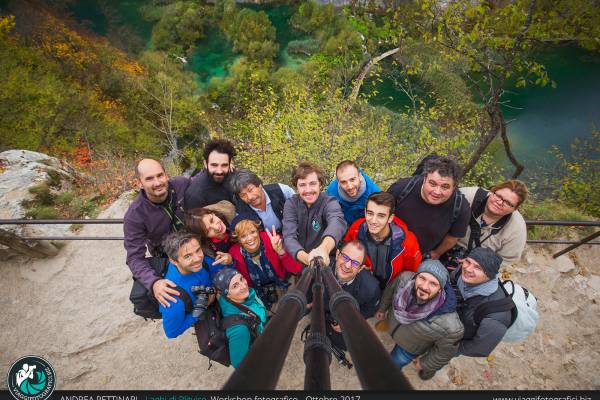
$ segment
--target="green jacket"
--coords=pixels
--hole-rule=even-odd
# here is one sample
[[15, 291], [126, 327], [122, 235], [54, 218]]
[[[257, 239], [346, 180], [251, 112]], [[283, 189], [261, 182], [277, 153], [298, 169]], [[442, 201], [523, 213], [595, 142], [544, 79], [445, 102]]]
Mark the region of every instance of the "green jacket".
[[[249, 350], [252, 340], [250, 331], [245, 324], [237, 324], [226, 329], [226, 335], [228, 339], [230, 359], [232, 365], [236, 368], [246, 355]], [[266, 309], [253, 288], [250, 288], [248, 297], [242, 304], [257, 314], [261, 321], [258, 327], [258, 335], [262, 332], [265, 323], [267, 319], [267, 313]], [[218, 301], [222, 311], [223, 317], [240, 314], [243, 312], [231, 303], [225, 296], [220, 296]]]

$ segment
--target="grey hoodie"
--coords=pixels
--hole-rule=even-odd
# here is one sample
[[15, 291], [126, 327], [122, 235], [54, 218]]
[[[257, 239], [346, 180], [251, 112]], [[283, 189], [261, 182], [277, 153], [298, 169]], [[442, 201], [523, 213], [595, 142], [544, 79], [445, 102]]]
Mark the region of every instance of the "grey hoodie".
[[331, 237], [337, 245], [342, 238], [347, 228], [347, 225], [341, 208], [337, 200], [325, 193], [321, 192], [315, 203], [309, 208], [299, 195], [297, 194], [287, 200], [284, 207], [283, 218], [283, 237], [285, 249], [296, 259], [299, 251], [303, 250], [309, 252], [313, 249], [319, 246], [323, 239], [327, 236]]

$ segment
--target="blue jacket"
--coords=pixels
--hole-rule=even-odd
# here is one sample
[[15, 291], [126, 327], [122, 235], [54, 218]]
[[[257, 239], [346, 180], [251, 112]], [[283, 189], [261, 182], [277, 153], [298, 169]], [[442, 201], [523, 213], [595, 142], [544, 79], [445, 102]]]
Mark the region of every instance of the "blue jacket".
[[337, 177], [332, 181], [326, 189], [326, 193], [337, 199], [340, 204], [344, 214], [344, 218], [349, 226], [356, 220], [364, 216], [364, 210], [366, 205], [367, 199], [372, 193], [381, 192], [381, 190], [373, 180], [361, 170], [359, 170], [366, 184], [366, 190], [360, 198], [353, 202], [345, 201], [340, 195]]
[[[212, 286], [212, 278], [217, 271], [224, 267], [221, 265], [212, 265], [214, 259], [208, 256], [204, 256], [204, 263], [209, 267], [208, 272], [204, 266], [197, 272], [186, 275], [181, 274], [175, 265], [169, 263], [165, 277], [184, 289], [189, 295], [192, 300], [192, 303], [196, 301], [196, 297], [191, 290], [191, 286], [201, 285]], [[194, 318], [191, 312], [186, 314], [184, 302], [178, 298], [176, 303], [169, 302], [170, 307], [165, 307], [161, 305], [159, 308], [162, 315], [163, 327], [166, 336], [171, 339], [180, 335], [196, 322], [198, 318]]]
[[[226, 335], [228, 339], [230, 360], [232, 365], [237, 368], [248, 352], [250, 347], [252, 338], [250, 331], [246, 325], [242, 324], [237, 324], [226, 329]], [[258, 327], [258, 333], [259, 335], [262, 331], [267, 319], [267, 313], [266, 309], [253, 288], [250, 288], [248, 298], [242, 304], [250, 309], [257, 314], [261, 321]], [[233, 315], [242, 314], [242, 311], [234, 305], [224, 296], [219, 296], [219, 303], [224, 317]]]

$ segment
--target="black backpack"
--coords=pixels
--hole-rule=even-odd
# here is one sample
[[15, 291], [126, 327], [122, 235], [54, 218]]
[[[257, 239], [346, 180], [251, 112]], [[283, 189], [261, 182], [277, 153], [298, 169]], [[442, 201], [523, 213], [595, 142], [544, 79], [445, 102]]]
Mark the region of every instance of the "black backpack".
[[[140, 282], [134, 278], [133, 286], [132, 287], [129, 298], [134, 307], [134, 313], [146, 319], [162, 319], [162, 315], [159, 310], [159, 304], [150, 291]], [[154, 270], [157, 276], [164, 277], [169, 260], [163, 257], [150, 257], [146, 259]], [[174, 289], [180, 293], [180, 298], [184, 303], [186, 313], [191, 312], [193, 307], [192, 300], [187, 291], [177, 285]]]
[[233, 325], [243, 324], [247, 326], [250, 332], [252, 341], [257, 337], [260, 320], [256, 314], [246, 307], [235, 303], [230, 303], [241, 309], [243, 313], [227, 317], [223, 317], [218, 301], [214, 301], [207, 309], [201, 318], [196, 322], [194, 326], [200, 354], [206, 356], [209, 360], [209, 370], [212, 366], [212, 361], [215, 361], [225, 366], [231, 365], [229, 353], [228, 340], [225, 330]]

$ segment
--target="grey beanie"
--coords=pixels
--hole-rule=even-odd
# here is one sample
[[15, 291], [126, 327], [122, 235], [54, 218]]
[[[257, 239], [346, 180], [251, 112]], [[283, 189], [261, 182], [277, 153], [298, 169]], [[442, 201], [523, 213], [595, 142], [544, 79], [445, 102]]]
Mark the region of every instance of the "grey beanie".
[[426, 272], [434, 276], [439, 282], [442, 288], [446, 285], [449, 276], [448, 272], [446, 268], [439, 260], [427, 259], [420, 264], [417, 271], [417, 274], [421, 273]]
[[494, 279], [498, 272], [502, 262], [502, 258], [492, 250], [488, 248], [480, 247], [476, 247], [466, 256], [471, 258], [477, 262], [481, 267], [485, 273], [490, 279]]
[[227, 295], [229, 287], [230, 282], [233, 277], [239, 273], [237, 270], [230, 268], [223, 268], [215, 273], [213, 280], [214, 285], [223, 295]]

